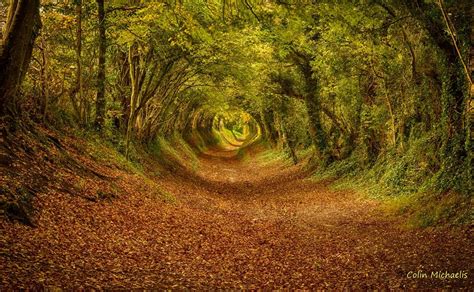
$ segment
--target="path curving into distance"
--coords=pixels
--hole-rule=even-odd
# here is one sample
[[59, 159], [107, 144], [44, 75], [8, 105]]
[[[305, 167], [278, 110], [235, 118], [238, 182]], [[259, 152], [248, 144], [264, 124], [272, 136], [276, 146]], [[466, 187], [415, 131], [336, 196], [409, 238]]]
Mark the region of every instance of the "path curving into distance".
[[[361, 198], [352, 192], [329, 190], [327, 183], [310, 181], [299, 167], [265, 159], [265, 152], [256, 146], [249, 149], [247, 159], [241, 160], [236, 157], [237, 150], [213, 148], [200, 156], [201, 165], [197, 172], [180, 171], [158, 178], [161, 188], [176, 195], [177, 203], [166, 203], [130, 193], [109, 203], [94, 204], [66, 195], [46, 196], [38, 198], [43, 211], [37, 228], [32, 230], [22, 225], [17, 225], [1, 238], [9, 243], [10, 250], [1, 252], [9, 255], [0, 265], [11, 277], [0, 281], [4, 287], [40, 287], [165, 288], [189, 288], [203, 290], [219, 288], [324, 288], [333, 289], [340, 288], [473, 287], [472, 268], [472, 233], [461, 233], [446, 229], [409, 230], [402, 227], [397, 219], [384, 217], [377, 202]], [[414, 279], [407, 277], [409, 272], [466, 271], [470, 276], [464, 280]]]
[[[229, 150], [213, 149], [201, 157], [202, 167], [193, 181], [198, 193], [205, 194], [206, 202], [204, 209], [217, 214], [219, 219], [211, 224], [223, 229], [219, 240], [209, 246], [203, 254], [211, 263], [209, 272], [218, 274], [212, 287], [231, 287], [222, 284], [230, 278], [234, 286], [240, 284], [247, 288], [269, 287], [330, 288], [363, 288], [444, 287], [460, 285], [461, 287], [472, 286], [473, 277], [465, 280], [413, 279], [413, 272], [424, 271], [430, 276], [431, 271], [465, 272], [472, 275], [472, 265], [470, 261], [474, 254], [469, 248], [472, 244], [472, 238], [467, 234], [459, 235], [449, 230], [410, 230], [402, 227], [395, 218], [387, 219], [380, 209], [377, 202], [361, 198], [356, 193], [330, 190], [327, 183], [311, 181], [298, 166], [290, 166], [279, 163], [261, 164], [256, 153], [246, 161], [237, 160]], [[198, 208], [199, 204], [191, 199], [192, 204]]]

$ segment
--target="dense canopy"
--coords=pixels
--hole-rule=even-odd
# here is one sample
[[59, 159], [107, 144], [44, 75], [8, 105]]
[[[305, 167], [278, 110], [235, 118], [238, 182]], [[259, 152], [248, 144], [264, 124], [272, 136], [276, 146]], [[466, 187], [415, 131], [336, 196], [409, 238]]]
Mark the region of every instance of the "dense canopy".
[[[238, 0], [160, 1], [42, 1], [40, 8], [12, 0], [10, 6], [25, 5], [38, 10], [41, 21], [29, 17], [31, 32], [8, 31], [8, 24], [4, 24], [4, 59], [20, 53], [18, 49], [9, 50], [10, 34], [25, 33], [24, 40], [37, 38], [33, 48], [25, 48], [25, 65], [28, 69], [22, 89], [23, 99], [10, 92], [2, 93], [2, 102], [12, 115], [21, 106], [39, 120], [80, 125], [86, 128], [96, 128], [112, 139], [124, 136], [127, 157], [133, 145], [149, 145], [158, 137], [177, 132], [189, 140], [198, 127], [210, 129], [217, 114], [234, 120], [238, 112], [249, 114], [260, 130], [261, 139], [286, 151], [296, 163], [299, 152], [309, 149], [312, 153], [311, 166], [324, 166], [350, 160], [341, 171], [370, 167], [379, 162], [401, 157], [386, 167], [398, 169], [391, 179], [405, 181], [401, 187], [410, 188], [435, 175], [442, 189], [467, 190], [463, 183], [471, 157], [471, 110], [469, 87], [472, 83], [468, 59], [472, 31], [469, 1], [268, 1]], [[1, 6], [4, 14], [20, 13]], [[28, 51], [32, 49], [31, 65], [27, 67]], [[9, 79], [7, 65], [1, 78]]]
[[[404, 198], [403, 212], [425, 214], [416, 218], [420, 225], [472, 221], [472, 212], [457, 213], [458, 208], [468, 209], [472, 201], [473, 186], [472, 182], [473, 54], [472, 44], [474, 5], [468, 0], [184, 0], [31, 0], [0, 1], [1, 46], [0, 51], [0, 128], [6, 154], [18, 140], [16, 132], [33, 133], [37, 127], [75, 136], [94, 137], [113, 148], [128, 162], [140, 164], [145, 153], [164, 165], [163, 150], [170, 148], [201, 153], [219, 146], [242, 155], [253, 147], [260, 147], [280, 154], [293, 165], [301, 165], [306, 174], [323, 179], [339, 179], [345, 187], [359, 188], [376, 197]], [[25, 217], [9, 207], [11, 200], [22, 206], [18, 193], [0, 188], [2, 208], [18, 217]], [[4, 185], [16, 189], [19, 175], [10, 170]], [[438, 208], [441, 203], [450, 207]]]

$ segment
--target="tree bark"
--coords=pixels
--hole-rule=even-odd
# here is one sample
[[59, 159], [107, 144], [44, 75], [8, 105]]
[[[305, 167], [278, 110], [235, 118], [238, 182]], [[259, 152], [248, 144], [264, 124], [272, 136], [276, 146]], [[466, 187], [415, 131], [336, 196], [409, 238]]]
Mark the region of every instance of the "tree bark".
[[47, 46], [45, 40], [45, 35], [43, 31], [41, 39], [41, 69], [40, 73], [41, 79], [41, 99], [40, 110], [42, 117], [43, 123], [46, 119], [48, 107], [49, 100], [48, 79], [49, 73], [48, 69], [49, 63], [48, 57]]
[[329, 159], [327, 151], [327, 136], [324, 130], [322, 125], [321, 116], [322, 108], [319, 100], [319, 96], [317, 96], [318, 86], [318, 82], [311, 76], [313, 71], [308, 71], [304, 73], [306, 81], [306, 87], [305, 101], [308, 115], [310, 123], [309, 128], [309, 132], [312, 139], [313, 143], [317, 150], [319, 156], [324, 160], [324, 164], [328, 163], [327, 159]]
[[40, 0], [11, 0], [10, 5], [6, 25], [5, 23], [2, 45], [0, 48], [0, 117], [8, 116], [15, 117], [17, 110], [17, 93], [28, 69], [31, 58], [34, 42], [41, 26], [39, 11]]
[[76, 0], [76, 20], [77, 22], [76, 35], [76, 85], [78, 90], [77, 92], [79, 95], [79, 121], [84, 124], [86, 123], [86, 117], [84, 99], [84, 95], [82, 83], [82, 0]]
[[316, 148], [317, 154], [323, 161], [323, 165], [330, 162], [331, 158], [328, 152], [327, 141], [327, 135], [324, 130], [322, 125], [321, 116], [322, 111], [320, 101], [318, 90], [318, 80], [312, 76], [313, 72], [310, 64], [311, 58], [308, 56], [293, 49], [293, 60], [299, 68], [305, 80], [305, 91], [304, 98], [309, 119], [309, 133], [313, 143]]
[[[448, 36], [445, 31], [445, 23], [446, 19], [443, 15], [439, 16], [432, 13], [434, 9], [439, 9], [431, 4], [420, 0], [405, 0], [404, 5], [415, 19], [426, 29], [433, 43], [438, 49], [443, 56], [439, 63], [439, 68], [441, 75], [441, 102], [442, 106], [441, 123], [443, 129], [441, 153], [442, 165], [442, 169], [440, 177], [438, 181], [449, 181], [449, 184], [443, 185], [444, 189], [453, 188], [457, 188], [462, 184], [458, 179], [462, 177], [461, 172], [465, 171], [469, 153], [473, 150], [469, 149], [470, 141], [466, 141], [466, 131], [468, 131], [465, 118], [467, 113], [466, 104], [469, 98], [468, 81], [466, 82], [465, 68], [457, 48], [457, 44], [452, 32]], [[472, 19], [469, 9], [464, 9], [464, 7], [470, 7], [467, 1], [457, 1], [452, 3], [458, 12], [457, 17], [457, 22], [461, 26], [458, 30], [465, 30]]]
[[139, 78], [137, 70], [138, 62], [138, 54], [135, 43], [129, 46], [129, 64], [130, 68], [129, 71], [131, 83], [130, 109], [127, 125], [126, 138], [126, 158], [129, 159], [130, 149], [130, 144], [132, 137], [133, 126], [134, 126], [136, 115], [136, 109], [139, 90], [138, 86]]
[[96, 111], [96, 118], [95, 123], [97, 128], [100, 129], [103, 127], [104, 121], [106, 103], [105, 96], [105, 78], [106, 46], [106, 34], [105, 17], [104, 0], [97, 0], [98, 8], [99, 42], [98, 70], [97, 81]]
[[459, 62], [461, 63], [466, 74], [466, 77], [469, 83], [469, 86], [471, 86], [473, 82], [468, 67], [464, 61], [464, 57], [463, 57], [459, 47], [458, 44], [457, 40], [455, 36], [456, 35], [453, 28], [451, 27], [449, 17], [446, 11], [445, 10], [444, 5], [442, 0], [438, 0], [438, 4], [443, 16], [444, 22], [445, 20], [446, 27], [452, 40], [452, 43], [454, 47], [459, 58]]

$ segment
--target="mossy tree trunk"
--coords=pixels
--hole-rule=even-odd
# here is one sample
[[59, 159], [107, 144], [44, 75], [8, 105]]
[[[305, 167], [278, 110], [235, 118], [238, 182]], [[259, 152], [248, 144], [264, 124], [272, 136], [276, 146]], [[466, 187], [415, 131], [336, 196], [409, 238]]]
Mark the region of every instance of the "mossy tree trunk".
[[[451, 24], [451, 29], [446, 29], [445, 21], [443, 18], [444, 8], [439, 6], [442, 1], [437, 4], [430, 4], [420, 0], [405, 0], [405, 6], [414, 18], [425, 28], [433, 43], [437, 47], [441, 57], [439, 64], [441, 76], [441, 82], [442, 94], [441, 98], [442, 110], [441, 125], [443, 129], [442, 144], [442, 175], [446, 176], [446, 181], [450, 181], [448, 188], [459, 187], [457, 182], [452, 176], [458, 177], [456, 174], [464, 168], [463, 163], [470, 149], [466, 149], [469, 143], [466, 143], [466, 121], [465, 117], [467, 113], [466, 107], [469, 97], [468, 80], [465, 73], [464, 63], [456, 42], [462, 39], [470, 39], [453, 35], [452, 27], [457, 26], [457, 33], [461, 35], [470, 33], [472, 24], [471, 6], [470, 1], [461, 0], [454, 3], [452, 8], [456, 8], [456, 21]], [[459, 44], [460, 47], [465, 46], [470, 44]]]
[[328, 151], [327, 135], [324, 130], [321, 117], [322, 109], [320, 102], [318, 86], [318, 80], [314, 77], [310, 62], [311, 58], [310, 57], [298, 52], [294, 52], [294, 59], [299, 68], [302, 73], [305, 80], [305, 91], [304, 98], [309, 119], [309, 133], [319, 157], [323, 161], [323, 165], [329, 163], [332, 158]]

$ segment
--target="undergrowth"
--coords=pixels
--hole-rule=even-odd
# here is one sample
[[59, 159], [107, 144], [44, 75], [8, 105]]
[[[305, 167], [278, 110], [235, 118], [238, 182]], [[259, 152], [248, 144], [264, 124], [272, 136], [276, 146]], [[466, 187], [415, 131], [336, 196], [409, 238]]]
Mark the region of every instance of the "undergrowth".
[[[408, 226], [417, 227], [425, 227], [440, 224], [472, 224], [474, 217], [472, 207], [474, 202], [472, 194], [468, 186], [454, 191], [442, 186], [451, 184], [445, 180], [454, 179], [447, 176], [441, 175], [444, 171], [434, 157], [439, 157], [439, 144], [433, 136], [427, 136], [416, 140], [407, 145], [403, 156], [394, 151], [381, 154], [374, 164], [363, 163], [364, 159], [362, 152], [355, 151], [352, 156], [344, 160], [336, 161], [325, 167], [318, 168], [313, 175], [313, 179], [318, 180], [333, 179], [332, 188], [339, 190], [349, 189], [358, 191], [361, 195], [382, 201], [385, 210], [392, 214], [406, 216], [406, 222]], [[469, 177], [463, 177], [462, 180], [469, 182]]]
[[260, 153], [256, 158], [256, 162], [264, 166], [273, 164], [276, 162], [283, 162], [284, 165], [291, 165], [292, 163], [289, 158], [287, 154], [283, 151], [278, 150], [276, 149], [270, 148]]
[[167, 138], [160, 136], [156, 137], [152, 143], [148, 146], [147, 150], [158, 160], [166, 167], [170, 169], [175, 169], [178, 167], [183, 167], [188, 168], [194, 171], [198, 168], [198, 160], [195, 152], [179, 134], [175, 133], [171, 137]]

